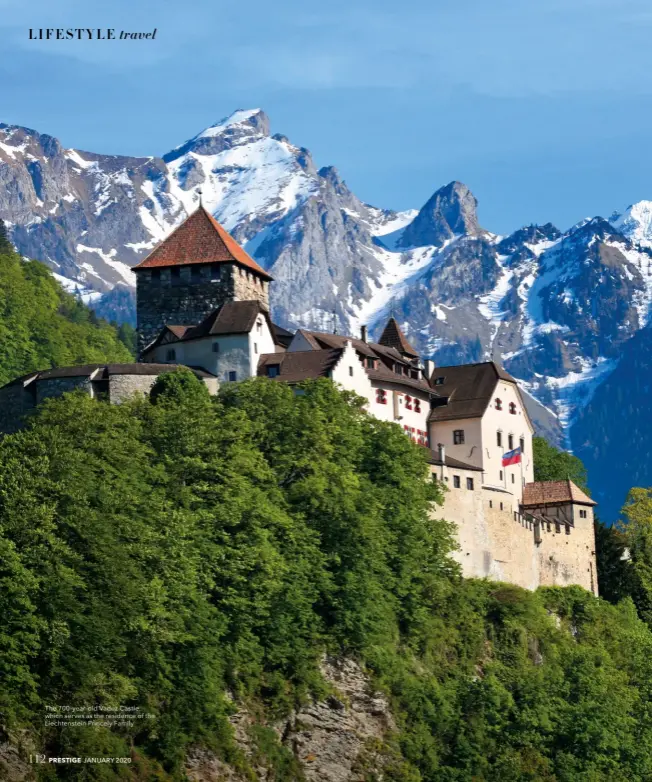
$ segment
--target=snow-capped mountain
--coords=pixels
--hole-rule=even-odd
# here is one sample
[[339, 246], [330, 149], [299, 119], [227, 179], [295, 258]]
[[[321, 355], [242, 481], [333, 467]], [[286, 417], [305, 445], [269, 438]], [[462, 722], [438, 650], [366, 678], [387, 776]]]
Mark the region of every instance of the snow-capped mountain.
[[268, 117], [260, 110], [239, 110], [157, 159], [108, 156], [63, 148], [56, 139], [21, 127], [0, 125], [0, 216], [9, 224], [14, 242], [24, 255], [46, 261], [68, 289], [75, 289], [104, 316], [128, 319], [133, 309], [133, 266], [203, 200], [204, 204], [275, 278], [272, 297], [275, 320], [283, 324], [355, 333], [362, 323], [376, 330], [391, 310], [399, 319], [413, 344], [441, 364], [497, 358], [521, 381], [532, 396], [530, 407], [539, 428], [549, 437], [581, 448], [587, 437], [584, 411], [602, 403], [599, 391], [613, 381], [622, 356], [629, 356], [648, 329], [652, 296], [652, 201], [641, 201], [609, 219], [587, 218], [565, 232], [550, 224], [523, 228], [504, 238], [479, 226], [476, 199], [466, 186], [456, 181], [437, 190], [421, 209], [398, 213], [361, 203], [331, 166], [317, 169], [308, 150], [294, 145], [283, 135], [271, 135]]

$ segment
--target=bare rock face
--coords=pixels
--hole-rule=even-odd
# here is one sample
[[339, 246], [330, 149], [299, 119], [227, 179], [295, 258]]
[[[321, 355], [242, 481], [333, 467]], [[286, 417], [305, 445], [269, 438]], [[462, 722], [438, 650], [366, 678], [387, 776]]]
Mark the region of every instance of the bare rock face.
[[381, 742], [390, 731], [395, 730], [395, 725], [386, 700], [381, 694], [372, 691], [368, 677], [357, 663], [351, 660], [337, 660], [329, 659], [324, 662], [322, 670], [326, 679], [337, 691], [338, 695], [332, 695], [324, 701], [305, 707], [292, 716], [284, 727], [283, 742], [290, 747], [301, 764], [306, 779], [312, 782], [364, 782], [366, 777], [362, 769], [381, 761], [380, 756], [374, 757], [373, 747], [377, 741]]
[[[334, 693], [322, 701], [310, 704], [291, 714], [288, 719], [270, 726], [282, 747], [292, 753], [297, 763], [298, 777], [309, 782], [365, 782], [370, 772], [380, 774], [387, 760], [387, 753], [383, 751], [384, 740], [396, 727], [387, 701], [383, 695], [374, 691], [369, 678], [359, 664], [352, 660], [327, 658], [322, 665], [322, 672], [327, 682], [333, 686]], [[185, 771], [192, 782], [246, 782], [250, 777], [233, 769], [207, 750], [196, 748], [189, 753]], [[260, 782], [266, 782], [270, 776], [269, 770], [255, 760], [257, 756], [252, 736], [253, 718], [245, 711], [239, 711], [231, 720], [234, 730], [235, 743], [252, 765], [250, 770]]]
[[4, 782], [34, 782], [35, 778], [34, 767], [29, 764], [27, 760], [14, 744], [10, 743], [7, 737], [3, 735], [0, 728], [0, 779]]
[[455, 236], [466, 235], [476, 236], [482, 233], [477, 216], [477, 200], [466, 185], [460, 182], [454, 181], [436, 191], [405, 230], [400, 242], [401, 247], [440, 246]]

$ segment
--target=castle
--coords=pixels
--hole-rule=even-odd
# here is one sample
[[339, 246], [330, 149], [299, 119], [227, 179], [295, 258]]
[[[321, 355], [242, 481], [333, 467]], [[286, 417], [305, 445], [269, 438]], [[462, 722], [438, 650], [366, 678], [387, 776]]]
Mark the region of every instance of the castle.
[[201, 205], [134, 269], [137, 280], [137, 323], [140, 355], [139, 364], [70, 366], [28, 374], [0, 388], [0, 428], [7, 432], [16, 429], [22, 416], [44, 399], [80, 387], [90, 394], [116, 403], [137, 391], [148, 392], [158, 375], [185, 364], [216, 393], [220, 384], [260, 375], [293, 385], [310, 378], [326, 377], [366, 399], [369, 414], [401, 426], [408, 437], [426, 450], [432, 478], [445, 486], [444, 503], [434, 514], [457, 525], [459, 550], [455, 555], [466, 577], [486, 577], [534, 589], [541, 585], [578, 584], [597, 595], [593, 510], [595, 503], [571, 481], [535, 482], [532, 443], [533, 428], [516, 380], [494, 362], [442, 367], [421, 360], [394, 318], [389, 319], [377, 343], [369, 340], [365, 326], [358, 337], [298, 329], [295, 334], [272, 322], [268, 297], [272, 279]]

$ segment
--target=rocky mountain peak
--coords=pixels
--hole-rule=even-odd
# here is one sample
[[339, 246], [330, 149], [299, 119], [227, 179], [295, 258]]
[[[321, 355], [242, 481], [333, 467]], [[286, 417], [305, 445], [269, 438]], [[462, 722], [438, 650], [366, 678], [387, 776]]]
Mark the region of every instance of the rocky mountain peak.
[[239, 109], [198, 134], [162, 157], [167, 163], [175, 160], [191, 151], [201, 155], [213, 155], [247, 143], [270, 136], [270, 124], [268, 116], [260, 109], [245, 110]]
[[466, 185], [457, 181], [453, 181], [435, 192], [404, 231], [400, 243], [401, 247], [440, 246], [457, 235], [478, 235], [482, 233], [477, 216], [477, 200]]
[[652, 248], [652, 201], [644, 200], [629, 206], [626, 211], [622, 214], [615, 213], [611, 219], [612, 225], [630, 240], [645, 247]]

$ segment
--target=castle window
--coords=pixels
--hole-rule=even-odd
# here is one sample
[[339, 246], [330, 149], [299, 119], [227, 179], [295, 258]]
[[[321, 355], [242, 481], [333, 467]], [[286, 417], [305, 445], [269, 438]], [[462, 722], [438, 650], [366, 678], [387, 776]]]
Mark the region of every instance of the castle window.
[[503, 479], [503, 472], [501, 469], [499, 472], [499, 480], [502, 481]]
[[175, 361], [176, 359], [176, 353], [175, 349], [171, 348], [166, 351], [166, 361]]
[[275, 365], [271, 365], [267, 366], [267, 376], [271, 378], [277, 377], [279, 373], [279, 366], [280, 365], [276, 364]]
[[492, 500], [489, 500], [489, 508], [493, 508], [493, 504]]
[[459, 475], [454, 475], [453, 478], [453, 482], [454, 488], [460, 488], [461, 486], [461, 480]]
[[422, 412], [421, 411], [421, 404], [419, 399], [414, 399], [414, 411], [418, 413]]
[[403, 369], [401, 365], [397, 363], [394, 365], [394, 369], [395, 373], [400, 375], [403, 373]]
[[453, 430], [453, 443], [456, 445], [465, 444], [465, 437], [464, 430]]
[[210, 277], [211, 281], [219, 280], [221, 275], [221, 268], [219, 264], [212, 264], [210, 268]]
[[170, 272], [172, 285], [179, 285], [181, 280], [180, 275], [180, 268], [177, 266], [173, 266]]
[[262, 334], [262, 322], [258, 321], [256, 325], [257, 332], [260, 334], [261, 332]]
[[198, 265], [192, 265], [191, 268], [191, 279], [193, 282], [197, 282], [201, 280], [201, 267]]
[[501, 431], [497, 431], [497, 445], [498, 447], [502, 447], [502, 433]]
[[405, 405], [406, 409], [411, 410], [412, 408], [412, 400], [411, 396], [407, 395], [405, 398]]
[[237, 372], [235, 371], [228, 371], [228, 381], [233, 382], [237, 380]]
[[514, 483], [515, 483], [515, 476], [513, 472], [511, 475], [511, 482]]
[[519, 441], [520, 448], [521, 452], [521, 454], [524, 454], [525, 450], [525, 440], [522, 436]]
[[159, 269], [153, 269], [151, 272], [151, 279], [152, 283], [156, 284], [160, 284], [161, 278], [161, 270]]
[[352, 376], [354, 375], [354, 371], [353, 366], [349, 366], [349, 376], [353, 377]]
[[515, 415], [517, 411], [516, 406], [517, 405], [513, 402], [512, 401], [509, 405], [509, 413]]
[[255, 341], [254, 346], [254, 353], [257, 354], [258, 354], [258, 345]]
[[467, 490], [473, 490], [474, 488], [474, 482], [473, 478], [467, 477], [466, 480], [466, 486]]
[[437, 385], [443, 385], [445, 381], [445, 377], [443, 376], [439, 377], [437, 377], [434, 384]]
[[386, 392], [384, 389], [380, 388], [376, 390], [376, 402], [380, 404], [387, 404]]
[[503, 502], [500, 502], [500, 510], [502, 511], [504, 509]]
[[495, 401], [495, 409], [500, 411], [501, 409], [502, 411], [502, 401], [500, 398], [496, 398]]
[[585, 510], [580, 510], [579, 513], [580, 518], [587, 518], [587, 511]]
[[368, 369], [375, 369], [375, 360], [372, 358], [367, 358], [366, 361], [366, 365]]
[[513, 450], [514, 446], [514, 438], [512, 434], [511, 434], [509, 435], [508, 436], [508, 450]]
[[219, 343], [217, 342], [213, 342], [212, 345], [212, 352], [215, 353], [219, 353]]

